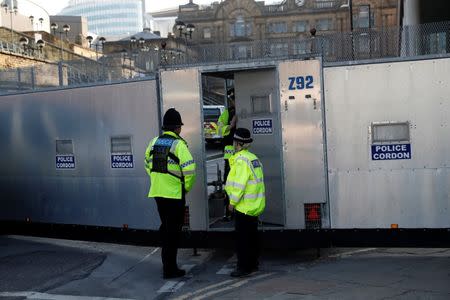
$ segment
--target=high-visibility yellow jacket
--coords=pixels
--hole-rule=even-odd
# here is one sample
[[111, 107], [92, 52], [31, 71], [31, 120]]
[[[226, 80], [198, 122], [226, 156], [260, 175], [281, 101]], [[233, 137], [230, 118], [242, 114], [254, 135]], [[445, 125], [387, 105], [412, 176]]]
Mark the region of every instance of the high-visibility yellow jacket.
[[263, 171], [262, 165], [258, 158], [254, 154], [247, 150], [243, 149], [232, 156], [229, 161], [230, 163], [230, 170], [225, 187], [225, 190], [229, 196], [230, 202], [235, 208], [238, 211], [244, 214], [252, 216], [259, 216], [264, 211], [265, 205], [265, 189]]
[[231, 130], [230, 122], [231, 122], [230, 118], [229, 109], [225, 109], [219, 117], [218, 119], [217, 126], [217, 135], [221, 136], [219, 137], [224, 137], [230, 134], [230, 128]]
[[[162, 136], [153, 138], [146, 150], [145, 157], [145, 168], [150, 177], [151, 183], [148, 197], [160, 197], [176, 199], [182, 199], [183, 192], [189, 192], [192, 188], [195, 182], [196, 175], [195, 170], [196, 165], [185, 141], [175, 133], [170, 131], [165, 131]], [[153, 151], [155, 146], [170, 147], [169, 154], [167, 158], [167, 173], [164, 173], [155, 171], [153, 161], [154, 155]]]

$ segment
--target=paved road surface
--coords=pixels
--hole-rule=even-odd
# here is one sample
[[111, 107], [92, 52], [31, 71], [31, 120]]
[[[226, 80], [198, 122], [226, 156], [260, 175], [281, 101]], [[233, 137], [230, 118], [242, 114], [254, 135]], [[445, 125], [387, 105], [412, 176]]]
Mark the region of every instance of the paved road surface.
[[67, 299], [71, 300], [104, 299], [379, 299], [450, 299], [450, 249], [403, 249], [370, 248], [322, 249], [319, 258], [316, 249], [296, 251], [264, 251], [260, 271], [246, 278], [235, 279], [228, 276], [235, 262], [234, 253], [224, 250], [199, 250], [199, 256], [193, 256], [192, 249], [182, 249], [179, 262], [188, 271], [188, 275], [178, 280], [163, 280], [161, 276], [160, 249], [121, 245], [15, 236], [1, 236], [0, 241], [0, 299]]

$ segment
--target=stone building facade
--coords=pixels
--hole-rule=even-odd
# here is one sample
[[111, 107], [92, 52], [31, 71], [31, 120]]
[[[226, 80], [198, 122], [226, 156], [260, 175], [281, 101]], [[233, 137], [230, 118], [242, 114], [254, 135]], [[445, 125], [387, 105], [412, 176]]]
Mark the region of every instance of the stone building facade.
[[[265, 5], [264, 1], [244, 0], [227, 0], [220, 3], [216, 2], [207, 7], [201, 8], [191, 0], [188, 4], [180, 6], [177, 21], [195, 25], [195, 30], [192, 36], [192, 43], [199, 44], [224, 43], [306, 36], [310, 36], [310, 29], [315, 28], [318, 34], [326, 34], [337, 32], [350, 31], [350, 15], [353, 15], [353, 29], [364, 28], [375, 28], [380, 29], [399, 25], [398, 0], [352, 0], [352, 14], [350, 10], [349, 0], [286, 0], [276, 5]], [[173, 33], [178, 34], [176, 26]]]
[[[300, 55], [311, 53], [321, 53], [330, 60], [343, 60], [347, 59], [381, 57], [387, 54], [391, 55], [398, 50], [399, 0], [288, 0], [282, 1], [278, 4], [266, 5], [264, 1], [244, 0], [228, 0], [213, 3], [206, 7], [200, 7], [191, 0], [186, 4], [180, 6], [177, 21], [194, 25], [195, 29], [189, 42], [191, 46], [206, 47], [216, 45], [227, 45], [217, 49], [228, 53], [221, 55], [232, 59], [239, 58], [249, 58], [273, 56]], [[178, 39], [183, 39], [183, 32], [179, 33], [175, 25], [173, 30]], [[208, 60], [205, 54], [200, 54], [204, 57], [198, 60]], [[215, 52], [211, 49], [203, 52]], [[255, 47], [256, 41], [261, 44]], [[314, 37], [311, 32], [315, 33]]]

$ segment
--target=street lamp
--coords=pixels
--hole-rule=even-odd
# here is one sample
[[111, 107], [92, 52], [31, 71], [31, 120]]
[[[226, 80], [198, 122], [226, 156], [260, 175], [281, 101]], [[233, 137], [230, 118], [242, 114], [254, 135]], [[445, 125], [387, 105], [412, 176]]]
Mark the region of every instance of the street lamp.
[[[139, 56], [140, 58], [138, 67], [147, 71], [150, 69], [153, 69], [153, 62], [151, 58], [150, 50], [151, 50], [149, 46], [146, 45], [146, 41], [144, 37], [140, 37], [138, 40]], [[135, 64], [136, 66], [136, 61]]]
[[192, 24], [187, 24], [187, 26], [184, 22], [180, 21], [177, 21], [175, 25], [176, 28], [179, 32], [179, 37], [181, 38], [183, 34], [184, 37], [185, 45], [186, 59], [188, 56], [188, 48], [187, 50], [188, 42], [188, 36], [190, 40], [191, 38], [192, 40], [192, 35], [195, 30], [195, 26]]
[[58, 29], [58, 24], [54, 23], [51, 23], [50, 27], [53, 32], [53, 35], [56, 35], [56, 29]]
[[100, 45], [103, 52], [103, 48], [106, 41], [106, 38], [102, 37], [98, 38], [98, 42], [96, 43], [92, 43], [93, 39], [93, 37], [91, 36], [87, 36], [86, 39], [87, 40], [89, 44], [89, 47], [90, 49], [93, 44], [95, 47], [96, 57], [96, 61], [98, 61], [98, 49]]
[[26, 49], [26, 45], [27, 46], [29, 42], [28, 38], [24, 37], [22, 37], [19, 39], [19, 43], [23, 48], [23, 52], [25, 56]]
[[165, 62], [166, 63], [167, 63], [167, 59], [166, 48], [167, 45], [165, 41], [161, 42], [161, 60]]
[[63, 26], [63, 30], [66, 36], [66, 40], [67, 38], [68, 33], [70, 30], [70, 25], [66, 24], [64, 25]]
[[133, 50], [133, 48], [136, 44], [137, 40], [136, 37], [132, 36], [130, 39], [130, 49]]
[[30, 15], [29, 18], [32, 28], [32, 31], [36, 30], [35, 29], [35, 27], [38, 27], [39, 29], [39, 26], [35, 26], [35, 25], [39, 25], [40, 23], [40, 28], [42, 28], [42, 24], [44, 20], [41, 16], [38, 20], [40, 22], [38, 23], [34, 23], [35, 17], [32, 15]]
[[[62, 34], [64, 33], [67, 40], [68, 33], [70, 30], [70, 25], [66, 24], [64, 25], [63, 26], [63, 31], [58, 31], [60, 40], [60, 60], [64, 59], [63, 58], [63, 47]], [[50, 27], [53, 32], [53, 35], [56, 35], [56, 31], [59, 27], [57, 23], [51, 23]]]
[[28, 48], [28, 55], [34, 55], [36, 49], [37, 50], [39, 51], [39, 56], [42, 56], [42, 49], [44, 48], [45, 44], [45, 42], [41, 39], [35, 41], [35, 46], [32, 46], [30, 43], [29, 39], [26, 37], [22, 37], [19, 39], [19, 43], [20, 45], [23, 49], [23, 53], [25, 56]]
[[42, 39], [38, 39], [40, 40], [36, 41], [36, 45], [38, 50], [39, 50], [40, 55], [42, 55], [42, 50], [45, 45], [45, 43]]
[[[122, 75], [125, 76], [124, 70], [125, 68], [125, 61], [128, 51], [124, 48], [119, 52], [121, 53], [122, 61]], [[131, 73], [131, 70], [130, 71]]]
[[11, 9], [8, 5], [5, 0], [1, 5], [1, 9], [2, 7], [5, 11], [5, 13], [10, 13], [10, 20], [11, 38], [11, 44], [13, 41], [13, 21], [12, 14], [17, 15], [18, 9], [16, 6], [13, 6]]
[[348, 0], [348, 2], [347, 3], [340, 6], [340, 8], [348, 8], [349, 10], [349, 14], [350, 20], [349, 18], [351, 41], [351, 56], [353, 61], [354, 59], [354, 50], [353, 31], [353, 13], [352, 4], [352, 0]]
[[98, 59], [99, 61], [98, 52], [99, 46], [101, 45], [102, 52], [103, 52], [105, 41], [106, 43], [106, 38], [102, 37], [100, 37], [98, 38], [98, 42], [94, 43], [92, 43], [93, 41], [93, 37], [91, 36], [87, 36], [86, 39], [88, 40], [89, 44], [89, 50], [93, 44], [95, 47], [96, 58], [97, 66], [97, 74], [99, 74], [99, 70]]
[[137, 41], [137, 40], [135, 36], [131, 36], [130, 39], [130, 48], [129, 63], [130, 73], [130, 77], [131, 79], [133, 75], [132, 70], [132, 60], [135, 56], [133, 52], [134, 49], [136, 45]]
[[[184, 22], [180, 21], [177, 21], [176, 24], [176, 28], [179, 32], [179, 36], [180, 38], [183, 34], [186, 39], [188, 35], [190, 39], [192, 38], [192, 34], [195, 30], [195, 26], [192, 24], [187, 24], [187, 26]], [[186, 31], [186, 32], [183, 31], [187, 30]]]
[[141, 47], [141, 51], [146, 51], [146, 47], [144, 46], [145, 44], [145, 40], [142, 36], [141, 39], [140, 37], [138, 41], [139, 47], [140, 49]]

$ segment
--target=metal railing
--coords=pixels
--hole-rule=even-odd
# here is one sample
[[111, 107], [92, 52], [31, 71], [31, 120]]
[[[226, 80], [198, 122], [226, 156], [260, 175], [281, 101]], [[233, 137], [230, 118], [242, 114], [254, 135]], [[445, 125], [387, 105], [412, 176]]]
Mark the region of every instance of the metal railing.
[[[234, 63], [285, 58], [301, 58], [321, 55], [325, 65], [337, 62], [350, 62], [364, 60], [374, 60], [382, 58], [399, 58], [416, 57], [424, 55], [441, 55], [450, 53], [450, 22], [426, 24], [401, 28], [397, 27], [378, 29], [359, 29], [349, 32], [326, 34], [318, 34], [314, 37], [270, 39], [257, 41], [207, 45], [191, 45], [181, 50], [167, 50], [140, 52], [126, 54], [115, 54], [101, 55], [98, 60], [94, 60], [73, 55], [72, 59], [54, 63], [37, 62], [33, 67], [0, 70], [0, 94], [11, 93], [19, 91], [59, 87], [83, 85], [101, 82], [112, 82], [123, 81], [153, 75], [161, 68], [212, 63], [216, 64], [227, 63]], [[0, 43], [0, 47], [10, 52], [21, 53], [19, 48], [9, 43]], [[216, 100], [211, 98], [211, 102]]]
[[11, 53], [22, 54], [23, 52], [23, 50], [19, 45], [15, 44], [0, 40], [0, 52], [7, 53]]
[[[223, 63], [232, 62], [244, 62], [265, 59], [302, 57], [316, 55], [322, 56], [324, 62], [328, 63], [386, 58], [405, 57], [450, 53], [450, 22], [441, 22], [412, 26], [400, 27], [356, 29], [352, 32], [326, 33], [311, 36], [270, 39], [246, 42], [206, 45], [190, 46], [188, 54], [184, 56], [183, 64]], [[178, 61], [168, 61], [165, 65], [179, 65]]]

